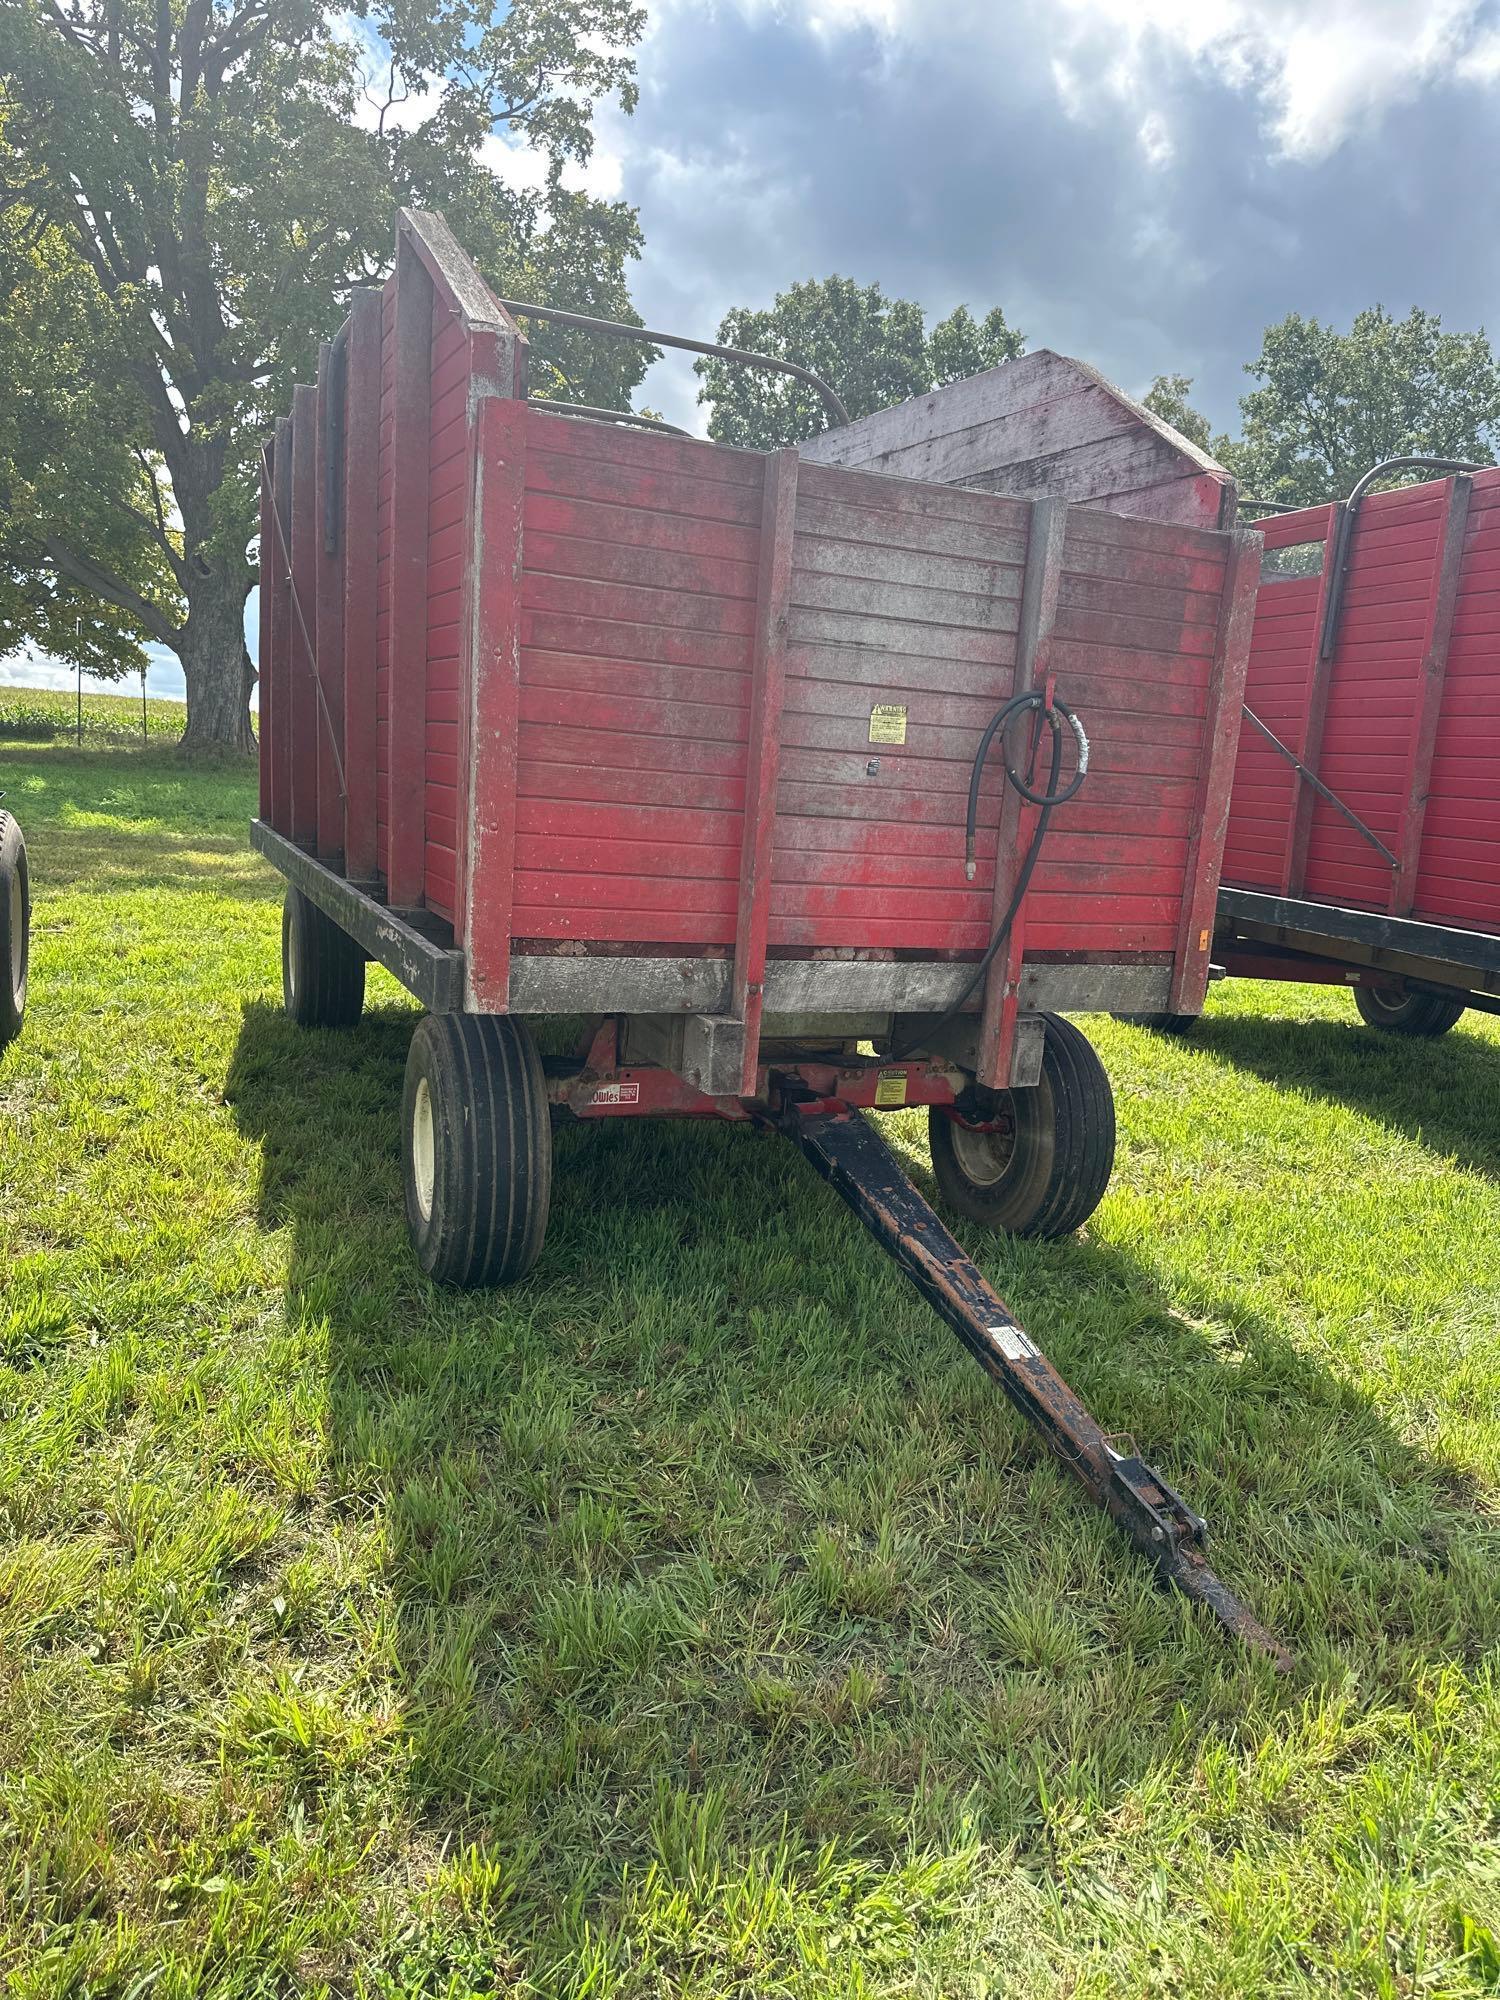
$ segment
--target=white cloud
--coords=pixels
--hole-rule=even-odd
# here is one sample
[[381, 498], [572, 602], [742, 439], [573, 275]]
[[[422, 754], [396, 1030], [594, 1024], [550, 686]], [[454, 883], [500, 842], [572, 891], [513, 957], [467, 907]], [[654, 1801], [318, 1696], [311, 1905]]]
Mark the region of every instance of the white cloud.
[[[1500, 31], [1481, 28], [1489, 0], [1051, 0], [1052, 74], [1061, 104], [1071, 117], [1085, 117], [1091, 100], [1124, 103], [1144, 113], [1138, 134], [1149, 164], [1163, 164], [1160, 108], [1152, 102], [1157, 59], [1173, 56], [1210, 71], [1229, 87], [1259, 99], [1270, 138], [1282, 156], [1307, 162], [1328, 156], [1354, 130], [1448, 77], [1485, 85], [1500, 82]], [[857, 28], [894, 42], [931, 37], [933, 0], [727, 0], [746, 15], [796, 18], [825, 39]], [[954, 6], [948, 30], [969, 43], [975, 63], [1004, 63], [1007, 40], [1017, 33], [1016, 9], [976, 0], [971, 7]], [[668, 12], [700, 0], [664, 0]]]

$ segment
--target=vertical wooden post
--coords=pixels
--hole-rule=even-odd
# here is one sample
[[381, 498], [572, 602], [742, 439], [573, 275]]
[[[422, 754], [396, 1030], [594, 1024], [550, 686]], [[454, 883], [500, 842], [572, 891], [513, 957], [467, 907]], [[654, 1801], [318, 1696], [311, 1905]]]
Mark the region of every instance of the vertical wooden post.
[[379, 290], [361, 288], [352, 298], [346, 367], [343, 532], [344, 731], [345, 807], [345, 868], [351, 880], [371, 885], [377, 878], [376, 817], [377, 718], [375, 672], [377, 600], [379, 448], [381, 381], [381, 303]]
[[[316, 635], [322, 696], [318, 719], [318, 852], [327, 865], [343, 870], [345, 843], [342, 767], [343, 756], [344, 624], [342, 491], [338, 493], [336, 505], [337, 529], [330, 549], [330, 485], [342, 487], [342, 442], [335, 429], [335, 414], [343, 396], [332, 380], [331, 342], [320, 345], [317, 386], [317, 460], [315, 484]], [[340, 365], [347, 366], [347, 350]]]
[[795, 448], [786, 448], [764, 459], [755, 640], [749, 710], [746, 773], [735, 946], [730, 1012], [745, 1027], [739, 1094], [755, 1095], [767, 949], [786, 667], [788, 621], [799, 458]]
[[278, 725], [274, 716], [274, 616], [276, 556], [276, 533], [274, 511], [275, 445], [268, 445], [261, 471], [259, 518], [259, 569], [260, 573], [258, 667], [259, 714], [259, 818], [268, 825], [275, 826], [275, 810], [272, 751]]
[[293, 438], [290, 418], [279, 418], [275, 426], [272, 491], [281, 530], [273, 535], [270, 555], [262, 557], [262, 589], [270, 588], [272, 596], [271, 668], [273, 681], [274, 730], [268, 738], [271, 759], [272, 823], [278, 833], [291, 837], [291, 686], [293, 634], [290, 600], [290, 575]]
[[[1337, 649], [1324, 655], [1322, 640], [1344, 503], [1333, 502], [1328, 506], [1324, 536], [1324, 556], [1311, 635], [1306, 707], [1300, 747], [1292, 743], [1306, 768], [1317, 771]], [[1317, 794], [1293, 773], [1293, 810], [1287, 825], [1287, 839], [1280, 876], [1281, 889], [1288, 897], [1301, 898], [1305, 885], [1309, 843]]]
[[1393, 874], [1390, 913], [1408, 916], [1414, 908], [1425, 818], [1451, 633], [1456, 608], [1473, 478], [1462, 474], [1449, 479], [1432, 587], [1402, 793], [1401, 816], [1395, 845], [1399, 864]]
[[[1012, 696], [1045, 683], [1059, 598], [1069, 511], [1067, 500], [1051, 499], [1032, 502], [1024, 572]], [[1010, 1086], [1021, 969], [1024, 956], [1024, 905], [985, 977], [975, 1070], [979, 1083], [997, 1089]], [[1001, 923], [1015, 893], [1033, 811], [1008, 782], [1003, 787], [991, 908], [991, 933]], [[1003, 762], [1006, 746], [996, 742], [990, 753]]]
[[316, 550], [321, 528], [316, 509], [317, 403], [315, 388], [300, 384], [293, 389], [291, 550], [292, 568], [291, 658], [293, 665], [289, 711], [291, 742], [291, 835], [296, 842], [316, 854], [318, 833], [318, 745], [320, 722], [316, 682]]
[[504, 1012], [508, 1003], [515, 862], [520, 676], [520, 599], [527, 407], [523, 401], [499, 394], [483, 396], [475, 406], [474, 484], [469, 506], [469, 569], [464, 670], [469, 690], [467, 771], [469, 792], [461, 867], [467, 1009], [478, 1012]]
[[1188, 847], [1184, 893], [1167, 1012], [1195, 1014], [1201, 1009], [1205, 993], [1237, 748], [1242, 724], [1244, 691], [1262, 555], [1262, 537], [1256, 529], [1232, 530], [1221, 596], [1215, 651], [1211, 664], [1197, 807]]
[[433, 283], [403, 224], [397, 240], [394, 370], [391, 599], [390, 611], [387, 895], [393, 909], [421, 907], [425, 890], [425, 779], [428, 495]]

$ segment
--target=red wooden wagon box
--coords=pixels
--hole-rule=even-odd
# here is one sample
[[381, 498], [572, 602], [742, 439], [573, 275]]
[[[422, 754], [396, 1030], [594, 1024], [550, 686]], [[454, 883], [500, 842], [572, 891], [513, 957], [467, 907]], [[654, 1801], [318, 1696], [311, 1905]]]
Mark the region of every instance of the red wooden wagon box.
[[[1198, 1009], [1203, 996], [1259, 557], [1257, 536], [801, 462], [796, 451], [748, 453], [527, 401], [525, 339], [436, 218], [404, 213], [386, 287], [362, 294], [269, 449], [262, 498], [262, 797], [253, 838], [289, 879], [283, 934], [285, 1005], [300, 1024], [349, 1027], [360, 1016], [366, 958], [388, 965], [430, 1009], [412, 1037], [402, 1113], [407, 1222], [427, 1273], [467, 1285], [520, 1277], [539, 1255], [550, 1198], [552, 1122], [662, 1113], [754, 1120], [790, 1135], [1158, 1569], [1257, 1642], [1275, 1646], [1203, 1567], [1203, 1524], [1154, 1472], [1105, 1437], [912, 1185], [860, 1110], [926, 1106], [938, 1187], [965, 1216], [1013, 1231], [1055, 1236], [1082, 1223], [1105, 1191], [1115, 1144], [1109, 1080], [1065, 1010]], [[582, 1016], [571, 1050], [540, 1055], [528, 1022]]]
[[1488, 469], [1275, 516], [1263, 522], [1266, 556], [1255, 621], [1224, 863], [1218, 955], [1233, 973], [1348, 982], [1367, 1021], [1406, 1033], [1433, 1034], [1452, 1026], [1466, 1005], [1494, 1006], [1500, 985], [1500, 469]]

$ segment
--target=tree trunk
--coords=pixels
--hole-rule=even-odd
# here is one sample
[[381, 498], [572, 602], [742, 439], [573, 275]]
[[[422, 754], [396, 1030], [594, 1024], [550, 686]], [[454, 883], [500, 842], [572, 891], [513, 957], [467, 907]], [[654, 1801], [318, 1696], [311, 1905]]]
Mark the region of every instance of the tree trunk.
[[184, 671], [187, 693], [187, 724], [180, 746], [183, 750], [243, 756], [255, 755], [256, 741], [251, 728], [248, 703], [255, 676], [244, 644], [243, 619], [247, 590], [243, 569], [193, 564], [187, 582], [188, 615], [177, 651]]

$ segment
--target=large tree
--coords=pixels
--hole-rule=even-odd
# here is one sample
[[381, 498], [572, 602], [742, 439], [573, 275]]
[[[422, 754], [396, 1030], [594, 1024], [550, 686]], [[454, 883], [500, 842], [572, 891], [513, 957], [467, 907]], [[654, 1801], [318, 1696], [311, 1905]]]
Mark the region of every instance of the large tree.
[[[0, 649], [26, 641], [103, 671], [139, 664], [141, 644], [154, 639], [180, 656], [189, 692], [186, 744], [249, 750], [252, 673], [241, 635], [245, 600], [254, 579], [254, 496], [259, 440], [342, 316], [351, 287], [384, 275], [398, 202], [441, 207], [493, 282], [509, 291], [614, 317], [631, 317], [624, 269], [640, 244], [634, 211], [567, 188], [563, 169], [590, 156], [592, 107], [606, 95], [634, 108], [633, 48], [645, 14], [628, 0], [398, 0], [352, 11], [317, 0], [0, 0], [0, 476]], [[579, 401], [623, 405], [649, 358], [633, 346], [590, 351], [575, 337], [537, 339], [538, 380]], [[526, 145], [546, 170], [506, 184], [506, 139]]]
[[1363, 473], [1385, 458], [1420, 453], [1490, 462], [1500, 413], [1500, 369], [1484, 332], [1444, 333], [1439, 315], [1414, 308], [1400, 321], [1378, 305], [1357, 314], [1346, 334], [1295, 312], [1265, 331], [1260, 356], [1246, 367], [1258, 385], [1241, 400], [1242, 432], [1238, 441], [1222, 440], [1214, 448], [1236, 474], [1243, 492], [1258, 498], [1301, 506], [1345, 496]]
[[[1021, 354], [1025, 337], [1009, 326], [999, 306], [978, 322], [963, 304], [929, 332], [921, 305], [885, 295], [877, 283], [862, 288], [847, 278], [834, 276], [792, 285], [766, 309], [733, 308], [718, 327], [719, 342], [800, 363], [829, 381], [853, 417], [871, 413]], [[817, 434], [833, 421], [816, 391], [793, 378], [707, 357], [694, 364], [704, 384], [698, 400], [710, 406], [709, 435], [720, 442], [770, 450]]]

